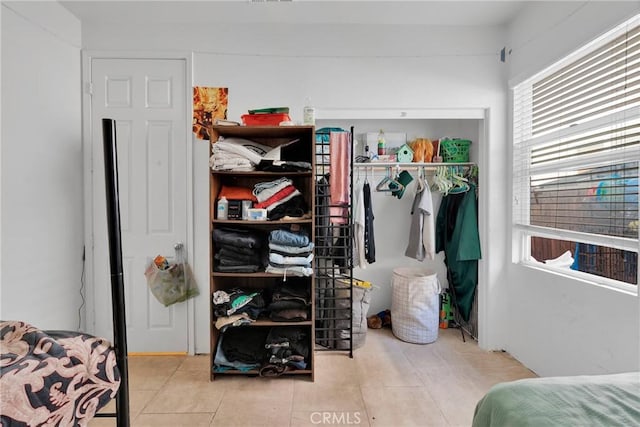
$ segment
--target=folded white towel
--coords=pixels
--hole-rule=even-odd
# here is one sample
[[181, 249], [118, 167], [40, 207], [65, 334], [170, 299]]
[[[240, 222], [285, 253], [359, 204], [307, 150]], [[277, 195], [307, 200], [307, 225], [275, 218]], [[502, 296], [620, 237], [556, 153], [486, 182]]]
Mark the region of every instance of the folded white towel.
[[254, 164], [258, 164], [266, 154], [274, 148], [272, 147], [266, 146], [253, 141], [240, 138], [221, 138], [212, 145], [212, 150], [220, 150], [237, 154], [249, 160]]

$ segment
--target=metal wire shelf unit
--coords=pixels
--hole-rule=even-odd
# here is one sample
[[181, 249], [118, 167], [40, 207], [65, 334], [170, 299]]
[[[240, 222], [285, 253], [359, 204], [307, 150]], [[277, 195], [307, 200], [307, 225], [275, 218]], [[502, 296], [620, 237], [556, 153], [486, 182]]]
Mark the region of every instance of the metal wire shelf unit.
[[[324, 132], [323, 129], [316, 130], [315, 161], [316, 198], [315, 227], [315, 240], [316, 320], [315, 334], [316, 351], [349, 351], [349, 357], [353, 357], [353, 331], [352, 314], [353, 298], [352, 291], [353, 269], [353, 218], [352, 214], [353, 196], [353, 169], [354, 161], [353, 138], [353, 127], [351, 127], [348, 137], [348, 183], [349, 195], [347, 204], [332, 204], [331, 197], [330, 175], [331, 171], [330, 132]], [[340, 221], [331, 212], [336, 210], [330, 208], [338, 208], [342, 213]]]

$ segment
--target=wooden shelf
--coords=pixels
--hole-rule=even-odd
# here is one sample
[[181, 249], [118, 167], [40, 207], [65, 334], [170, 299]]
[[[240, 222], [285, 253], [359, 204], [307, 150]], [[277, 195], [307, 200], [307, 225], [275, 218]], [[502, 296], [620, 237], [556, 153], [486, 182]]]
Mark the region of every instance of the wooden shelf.
[[242, 325], [242, 327], [263, 327], [286, 326], [311, 326], [313, 322], [311, 320], [301, 321], [273, 321], [269, 319], [258, 319], [256, 321]]
[[[251, 376], [251, 375], [255, 376], [259, 375], [259, 371], [255, 370], [243, 371], [230, 369], [230, 370], [218, 372], [214, 372], [214, 375], [247, 375]], [[281, 376], [290, 375], [312, 375], [314, 371], [307, 369], [298, 369], [284, 372]], [[266, 378], [272, 378], [271, 376]]]
[[238, 220], [228, 220], [214, 219], [211, 221], [215, 224], [228, 225], [257, 226], [275, 226], [295, 224], [310, 224], [314, 221], [308, 217], [303, 219], [293, 219], [270, 221], [260, 221]]
[[210, 174], [215, 175], [225, 176], [225, 175], [237, 177], [238, 176], [252, 176], [268, 178], [269, 177], [296, 176], [312, 176], [313, 171], [299, 171], [283, 172], [261, 171], [230, 171], [212, 170]]
[[308, 133], [313, 132], [314, 128], [313, 126], [215, 126], [214, 124], [213, 129], [216, 134], [225, 136], [226, 137], [261, 138], [294, 138], [304, 133]]
[[[240, 273], [219, 272], [213, 271], [211, 274], [212, 277], [226, 277], [249, 278], [282, 278], [285, 276], [282, 274], [278, 274], [262, 272], [248, 273]], [[302, 277], [311, 278], [314, 276], [299, 276], [290, 274], [286, 277]]]
[[449, 163], [441, 162], [437, 163], [411, 162], [378, 162], [374, 161], [372, 162], [366, 162], [354, 163], [353, 166], [355, 168], [369, 168], [382, 167], [386, 168], [390, 167], [409, 168], [435, 168], [443, 166], [473, 166], [476, 164], [471, 162], [457, 163]]

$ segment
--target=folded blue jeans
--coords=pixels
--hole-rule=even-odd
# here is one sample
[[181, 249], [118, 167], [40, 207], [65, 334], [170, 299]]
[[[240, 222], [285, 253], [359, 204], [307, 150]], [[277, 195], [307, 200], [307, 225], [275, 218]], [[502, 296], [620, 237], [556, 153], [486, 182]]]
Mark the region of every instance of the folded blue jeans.
[[304, 232], [296, 233], [286, 230], [279, 229], [271, 231], [269, 238], [269, 242], [272, 243], [286, 246], [303, 247], [307, 246], [310, 243], [308, 235]]

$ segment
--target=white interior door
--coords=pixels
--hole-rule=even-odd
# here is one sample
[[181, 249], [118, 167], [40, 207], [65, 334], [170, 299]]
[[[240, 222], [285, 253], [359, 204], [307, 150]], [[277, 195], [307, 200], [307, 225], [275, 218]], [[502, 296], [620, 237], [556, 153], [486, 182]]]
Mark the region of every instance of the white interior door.
[[158, 254], [173, 256], [175, 243], [187, 241], [187, 183], [186, 170], [187, 156], [185, 94], [186, 63], [179, 59], [93, 59], [91, 61], [91, 127], [93, 195], [93, 268], [95, 331], [97, 335], [112, 338], [112, 314], [106, 218], [102, 129], [101, 120], [108, 117], [116, 120], [119, 191], [128, 347], [129, 352], [187, 352], [188, 346], [187, 302], [165, 307], [149, 292], [144, 274], [146, 265]]

